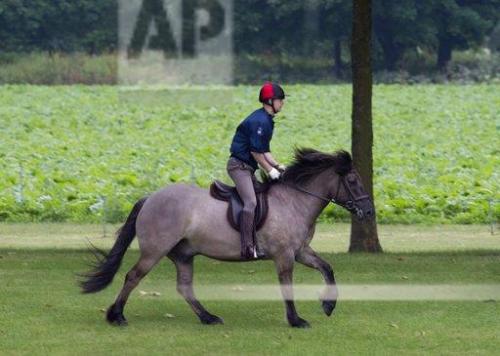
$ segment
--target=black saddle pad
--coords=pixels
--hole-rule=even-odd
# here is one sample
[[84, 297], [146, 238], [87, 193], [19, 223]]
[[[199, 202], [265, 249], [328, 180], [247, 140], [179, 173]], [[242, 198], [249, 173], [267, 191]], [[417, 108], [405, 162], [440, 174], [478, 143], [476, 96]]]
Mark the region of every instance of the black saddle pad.
[[[214, 198], [218, 200], [229, 202], [227, 213], [227, 219], [229, 223], [235, 230], [240, 231], [239, 226], [239, 217], [243, 208], [243, 203], [235, 187], [226, 184], [217, 180], [215, 180], [210, 187], [210, 195]], [[260, 183], [254, 187], [256, 192], [257, 203], [254, 225], [257, 231], [264, 225], [268, 212], [268, 186]]]

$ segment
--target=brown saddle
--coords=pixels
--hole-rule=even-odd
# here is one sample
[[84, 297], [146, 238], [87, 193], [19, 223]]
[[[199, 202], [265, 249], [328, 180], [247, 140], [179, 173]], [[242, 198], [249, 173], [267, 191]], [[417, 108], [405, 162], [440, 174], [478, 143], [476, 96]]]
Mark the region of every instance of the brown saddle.
[[[235, 187], [226, 184], [220, 181], [216, 180], [210, 185], [210, 194], [213, 198], [230, 203], [227, 210], [227, 218], [229, 223], [235, 230], [240, 231], [239, 224], [239, 218], [243, 207], [243, 203]], [[254, 223], [256, 231], [260, 229], [264, 225], [268, 212], [268, 190], [269, 186], [266, 184], [259, 183], [253, 186], [256, 192], [257, 204]]]

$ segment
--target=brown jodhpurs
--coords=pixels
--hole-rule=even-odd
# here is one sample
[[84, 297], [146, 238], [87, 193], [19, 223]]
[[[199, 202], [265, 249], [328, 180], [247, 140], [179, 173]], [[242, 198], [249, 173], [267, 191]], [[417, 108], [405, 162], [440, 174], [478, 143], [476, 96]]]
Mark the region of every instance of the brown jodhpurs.
[[244, 206], [239, 221], [241, 236], [241, 257], [245, 259], [250, 259], [256, 257], [256, 246], [254, 221], [257, 202], [254, 186], [256, 179], [253, 167], [233, 157], [228, 160], [227, 167], [227, 172], [234, 182], [237, 190]]

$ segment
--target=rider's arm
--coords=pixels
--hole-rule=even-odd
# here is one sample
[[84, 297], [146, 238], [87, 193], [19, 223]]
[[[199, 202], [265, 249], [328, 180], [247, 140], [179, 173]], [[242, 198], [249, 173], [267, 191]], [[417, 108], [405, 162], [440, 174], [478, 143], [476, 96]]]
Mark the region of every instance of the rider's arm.
[[270, 140], [272, 136], [272, 128], [265, 122], [256, 121], [250, 128], [251, 135], [250, 136], [250, 151], [252, 155], [257, 162], [269, 175], [273, 179], [279, 179], [280, 173], [273, 165], [275, 161], [270, 153]]
[[271, 153], [270, 152], [266, 152], [262, 154], [264, 155], [264, 157], [266, 160], [272, 167], [277, 168], [277, 167], [279, 164], [273, 157]]
[[274, 167], [271, 164], [266, 157], [267, 154], [271, 155], [269, 154], [271, 153], [267, 152], [263, 153], [251, 152], [252, 155], [257, 162], [265, 171], [269, 173]]

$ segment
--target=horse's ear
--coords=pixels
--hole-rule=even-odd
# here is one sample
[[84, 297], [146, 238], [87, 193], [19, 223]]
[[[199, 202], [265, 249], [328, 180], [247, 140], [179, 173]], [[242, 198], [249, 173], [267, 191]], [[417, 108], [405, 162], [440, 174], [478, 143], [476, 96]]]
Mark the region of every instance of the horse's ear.
[[343, 175], [347, 174], [348, 172], [352, 170], [352, 158], [349, 152], [345, 151], [346, 150], [341, 150], [336, 153], [336, 158], [337, 156], [335, 170], [338, 174]]

